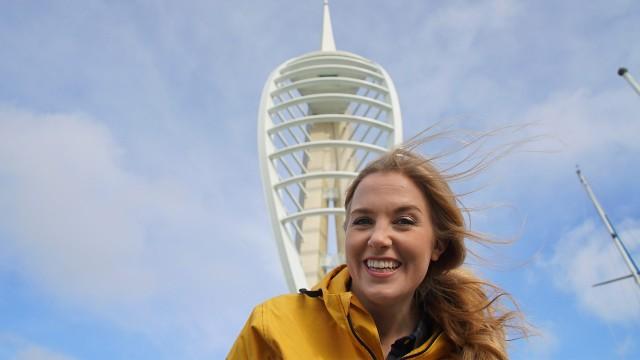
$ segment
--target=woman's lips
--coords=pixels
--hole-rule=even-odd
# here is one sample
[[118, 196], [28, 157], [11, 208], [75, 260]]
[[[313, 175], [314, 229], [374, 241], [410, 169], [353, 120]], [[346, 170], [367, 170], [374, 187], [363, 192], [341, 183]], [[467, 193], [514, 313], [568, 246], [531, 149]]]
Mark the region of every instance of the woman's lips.
[[402, 263], [394, 259], [390, 258], [368, 258], [363, 261], [363, 265], [364, 265], [367, 271], [371, 276], [379, 278], [385, 278], [393, 275], [402, 265]]

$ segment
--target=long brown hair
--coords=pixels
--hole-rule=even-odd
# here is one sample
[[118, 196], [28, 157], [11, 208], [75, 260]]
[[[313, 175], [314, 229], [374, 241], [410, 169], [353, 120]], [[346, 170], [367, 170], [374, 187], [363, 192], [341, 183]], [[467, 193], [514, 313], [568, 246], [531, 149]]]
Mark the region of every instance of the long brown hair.
[[345, 200], [347, 214], [356, 189], [362, 180], [369, 175], [380, 172], [396, 172], [404, 175], [413, 181], [423, 194], [430, 210], [436, 240], [441, 249], [445, 249], [437, 261], [431, 263], [427, 274], [415, 293], [416, 302], [435, 326], [443, 331], [454, 346], [455, 350], [451, 357], [461, 359], [508, 359], [505, 340], [507, 328], [513, 328], [526, 335], [526, 329], [517, 322], [522, 317], [515, 304], [516, 310], [509, 310], [501, 305], [500, 299], [504, 297], [510, 299], [509, 295], [496, 286], [478, 278], [468, 270], [461, 268], [467, 253], [464, 239], [472, 239], [478, 241], [490, 241], [468, 229], [461, 209], [458, 205], [459, 200], [449, 186], [447, 179], [430, 160], [411, 150], [399, 148], [389, 152], [366, 166], [348, 188]]

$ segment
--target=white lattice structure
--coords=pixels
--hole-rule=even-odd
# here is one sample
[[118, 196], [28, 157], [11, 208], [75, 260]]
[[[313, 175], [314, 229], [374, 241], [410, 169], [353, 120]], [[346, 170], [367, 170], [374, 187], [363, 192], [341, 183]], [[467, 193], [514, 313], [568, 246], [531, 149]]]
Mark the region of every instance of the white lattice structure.
[[325, 0], [321, 49], [290, 60], [277, 67], [268, 78], [263, 91], [258, 118], [258, 143], [262, 179], [274, 233], [288, 285], [291, 291], [314, 285], [330, 268], [344, 262], [343, 202], [347, 186], [364, 164], [402, 141], [401, 115], [397, 95], [390, 77], [380, 65], [357, 55], [335, 49], [327, 0]]

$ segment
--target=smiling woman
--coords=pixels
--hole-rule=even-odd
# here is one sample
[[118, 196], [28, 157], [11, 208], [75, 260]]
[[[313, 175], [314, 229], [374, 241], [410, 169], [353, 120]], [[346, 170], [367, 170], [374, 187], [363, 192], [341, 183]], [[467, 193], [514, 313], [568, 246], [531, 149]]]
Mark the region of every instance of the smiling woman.
[[524, 329], [515, 322], [521, 313], [502, 309], [497, 300], [506, 294], [496, 287], [475, 277], [471, 272], [460, 268], [466, 256], [465, 238], [483, 240], [467, 228], [456, 196], [451, 190], [445, 178], [428, 159], [406, 149], [395, 149], [368, 165], [353, 182], [347, 192], [345, 203], [347, 217], [345, 223], [347, 264], [336, 268], [311, 290], [301, 290], [301, 294], [279, 296], [256, 307], [229, 354], [229, 359], [260, 358], [277, 358], [466, 359], [507, 359], [506, 344], [506, 327]]
[[353, 192], [349, 194], [347, 206], [348, 218], [345, 224], [347, 265], [352, 281], [351, 291], [359, 299], [374, 318], [384, 353], [388, 353], [394, 340], [410, 333], [416, 327], [421, 314], [414, 301], [413, 295], [427, 274], [430, 262], [437, 261], [442, 251], [442, 244], [436, 241], [427, 203], [419, 189], [410, 178], [399, 172], [391, 171], [374, 173], [363, 178]]

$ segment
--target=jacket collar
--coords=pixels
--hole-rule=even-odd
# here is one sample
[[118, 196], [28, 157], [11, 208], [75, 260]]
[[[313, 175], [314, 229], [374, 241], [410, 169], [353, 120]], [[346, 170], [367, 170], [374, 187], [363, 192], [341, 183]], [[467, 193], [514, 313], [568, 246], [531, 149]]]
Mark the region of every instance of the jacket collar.
[[372, 317], [359, 300], [354, 296], [350, 290], [351, 278], [346, 265], [341, 265], [333, 270], [323, 278], [319, 284], [314, 287], [314, 290], [321, 290], [323, 294], [323, 300], [328, 311], [336, 323], [347, 331], [354, 332], [354, 336], [360, 337], [366, 343], [369, 350], [375, 352], [376, 358], [380, 359], [384, 358], [379, 341], [379, 335], [374, 321]]
[[[354, 296], [350, 290], [351, 278], [346, 265], [342, 265], [334, 269], [321, 280], [312, 290], [321, 292], [326, 308], [336, 323], [341, 327], [348, 331], [355, 331], [359, 337], [363, 339], [369, 349], [375, 352], [376, 358], [380, 359], [384, 358], [379, 341], [379, 335], [374, 321], [372, 317], [359, 300]], [[431, 354], [428, 358], [433, 359], [441, 357], [447, 354], [451, 351], [451, 346], [442, 332], [438, 332], [431, 335], [429, 339], [417, 348], [411, 351], [408, 355], [425, 353], [428, 349]], [[351, 326], [347, 319], [351, 318]]]
[[349, 311], [352, 301], [356, 300], [358, 305], [362, 306], [353, 295], [350, 291], [350, 285], [351, 279], [346, 265], [340, 265], [324, 277], [313, 289], [322, 291], [324, 301], [329, 311], [336, 320], [339, 318], [345, 318], [349, 315]]

